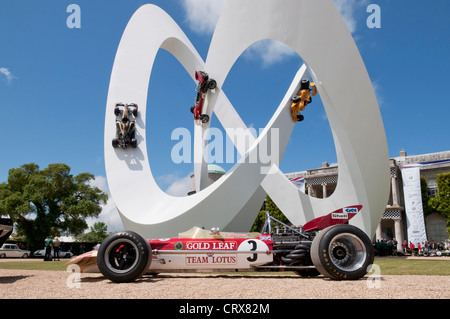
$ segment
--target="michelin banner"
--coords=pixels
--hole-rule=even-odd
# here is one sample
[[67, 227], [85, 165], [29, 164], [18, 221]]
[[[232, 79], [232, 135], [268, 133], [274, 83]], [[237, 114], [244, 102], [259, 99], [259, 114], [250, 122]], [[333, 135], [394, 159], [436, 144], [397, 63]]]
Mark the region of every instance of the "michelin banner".
[[420, 170], [419, 166], [410, 165], [412, 166], [402, 166], [401, 173], [402, 171], [403, 186], [405, 202], [405, 208], [407, 220], [407, 229], [408, 241], [413, 243], [416, 247], [419, 243], [421, 244], [427, 240], [424, 219], [422, 202], [420, 178]]

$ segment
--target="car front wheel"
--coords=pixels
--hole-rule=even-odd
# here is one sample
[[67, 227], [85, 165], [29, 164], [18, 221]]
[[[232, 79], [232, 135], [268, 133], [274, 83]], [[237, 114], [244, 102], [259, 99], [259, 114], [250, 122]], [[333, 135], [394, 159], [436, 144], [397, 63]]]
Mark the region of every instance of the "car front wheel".
[[143, 273], [150, 266], [152, 252], [149, 243], [139, 235], [137, 233], [130, 231], [123, 231], [114, 233], [107, 237], [100, 246], [97, 257], [97, 262], [99, 269], [104, 276], [114, 282], [130, 282], [135, 280], [140, 277]]
[[326, 277], [337, 280], [355, 280], [361, 278], [367, 274], [368, 267], [373, 264], [374, 256], [373, 248], [369, 237], [360, 229], [354, 226], [346, 224], [341, 224], [326, 228], [320, 232], [314, 239], [311, 246], [311, 258], [315, 267], [320, 273]]

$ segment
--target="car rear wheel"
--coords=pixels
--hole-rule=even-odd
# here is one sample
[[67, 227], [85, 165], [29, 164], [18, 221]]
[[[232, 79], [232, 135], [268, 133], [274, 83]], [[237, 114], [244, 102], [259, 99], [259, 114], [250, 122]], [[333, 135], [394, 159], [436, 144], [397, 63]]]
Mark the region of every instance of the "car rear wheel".
[[217, 84], [215, 80], [210, 80], [208, 83], [208, 89], [212, 90], [216, 88]]
[[361, 278], [367, 274], [368, 267], [373, 263], [374, 257], [373, 248], [369, 237], [360, 229], [354, 226], [346, 224], [341, 224], [326, 228], [320, 232], [314, 239], [311, 246], [311, 258], [316, 269], [323, 275], [329, 278], [339, 280], [355, 280]]
[[143, 273], [150, 266], [152, 253], [151, 248], [148, 242], [135, 232], [128, 231], [114, 233], [107, 237], [100, 246], [97, 257], [97, 262], [99, 269], [104, 276], [114, 282], [130, 282], [135, 280], [140, 277]]
[[207, 123], [209, 120], [209, 116], [206, 114], [201, 114], [200, 117], [201, 122], [203, 123]]

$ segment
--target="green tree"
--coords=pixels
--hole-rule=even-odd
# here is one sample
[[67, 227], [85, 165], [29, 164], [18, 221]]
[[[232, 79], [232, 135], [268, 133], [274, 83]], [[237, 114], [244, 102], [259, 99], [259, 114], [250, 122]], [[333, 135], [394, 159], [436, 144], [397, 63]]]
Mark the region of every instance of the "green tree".
[[445, 173], [441, 174], [438, 174], [436, 178], [437, 182], [438, 192], [435, 198], [430, 198], [428, 202], [429, 206], [442, 215], [447, 218], [447, 225], [450, 225], [450, 173]]
[[427, 179], [423, 176], [420, 176], [421, 188], [422, 201], [423, 211], [425, 217], [429, 215], [429, 214], [433, 212], [433, 208], [429, 206], [429, 200], [430, 198], [428, 194], [428, 183]]
[[58, 236], [64, 234], [79, 235], [88, 227], [85, 218], [90, 217], [97, 217], [101, 211], [101, 204], [106, 203], [108, 195], [96, 187], [88, 184], [95, 177], [89, 173], [84, 173], [74, 176], [70, 173], [70, 167], [65, 164], [51, 164], [41, 171], [36, 163], [29, 163], [9, 170], [8, 181], [0, 184], [0, 215], [9, 215], [17, 226], [17, 233], [25, 235], [30, 248], [34, 249], [42, 247], [44, 239], [49, 235]]
[[91, 225], [90, 231], [77, 237], [77, 240], [83, 242], [100, 243], [109, 235], [107, 229], [107, 225], [103, 222], [96, 222], [92, 227]]
[[287, 218], [277, 206], [271, 199], [268, 195], [266, 198], [266, 209], [259, 212], [252, 227], [250, 231], [253, 232], [260, 232], [264, 224], [266, 216], [266, 211], [269, 211], [271, 216], [275, 218], [284, 223], [288, 224], [290, 222]]

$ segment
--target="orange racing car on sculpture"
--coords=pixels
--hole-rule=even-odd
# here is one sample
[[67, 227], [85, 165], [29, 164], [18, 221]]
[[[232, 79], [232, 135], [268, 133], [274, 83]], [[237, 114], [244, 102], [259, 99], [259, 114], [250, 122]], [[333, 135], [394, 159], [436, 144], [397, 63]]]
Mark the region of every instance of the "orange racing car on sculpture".
[[[301, 81], [300, 89], [297, 95], [292, 98], [292, 102], [291, 106], [292, 112], [292, 117], [295, 122], [299, 121], [303, 121], [304, 117], [300, 112], [304, 110], [306, 106], [312, 102], [311, 94], [313, 96], [317, 95], [317, 89], [315, 83], [311, 83], [306, 79]], [[311, 84], [311, 89], [310, 87]], [[312, 90], [312, 94], [311, 93]]]

